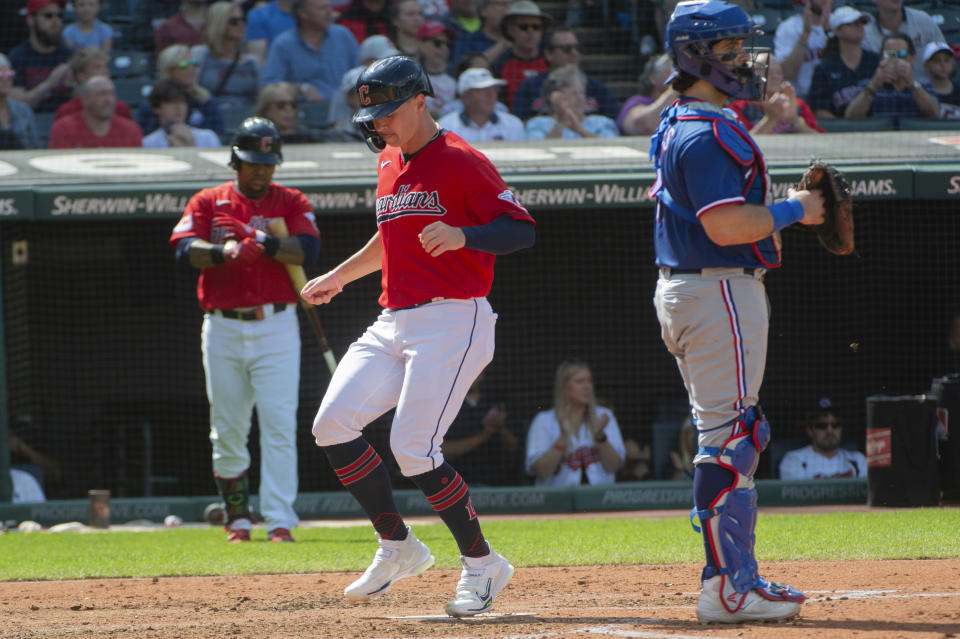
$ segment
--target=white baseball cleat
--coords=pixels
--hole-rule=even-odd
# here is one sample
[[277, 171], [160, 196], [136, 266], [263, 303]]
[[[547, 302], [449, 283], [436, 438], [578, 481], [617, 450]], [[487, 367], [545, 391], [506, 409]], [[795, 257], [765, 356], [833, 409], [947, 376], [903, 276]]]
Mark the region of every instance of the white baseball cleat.
[[[794, 617], [799, 613], [802, 605], [802, 593], [799, 600], [772, 599], [762, 596], [757, 589], [748, 591], [745, 595], [738, 593], [728, 585], [725, 589], [722, 576], [715, 576], [702, 582], [702, 591], [698, 599], [696, 611], [698, 620], [703, 624], [714, 623], [738, 623], [754, 621], [780, 621]], [[768, 584], [768, 587], [779, 588], [780, 584]], [[722, 596], [726, 596], [727, 606], [724, 602]], [[728, 608], [736, 608], [732, 613]]]
[[386, 540], [378, 537], [380, 546], [376, 553], [373, 561], [361, 577], [348, 586], [344, 592], [345, 596], [352, 601], [365, 601], [375, 596], [384, 594], [397, 580], [421, 574], [434, 564], [434, 559], [428, 547], [418, 540], [408, 526], [408, 535], [403, 541]]
[[514, 572], [514, 568], [507, 560], [491, 549], [489, 555], [477, 558], [461, 556], [462, 572], [457, 586], [455, 598], [446, 604], [445, 612], [452, 617], [464, 617], [476, 615], [490, 609], [496, 596], [509, 582]]

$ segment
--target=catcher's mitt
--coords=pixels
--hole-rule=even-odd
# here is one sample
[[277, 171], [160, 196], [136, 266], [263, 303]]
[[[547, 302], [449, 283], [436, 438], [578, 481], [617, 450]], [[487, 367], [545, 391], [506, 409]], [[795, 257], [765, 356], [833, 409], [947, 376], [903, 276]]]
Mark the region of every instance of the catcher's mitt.
[[813, 160], [810, 165], [804, 172], [796, 186], [797, 190], [819, 190], [823, 197], [825, 214], [823, 224], [807, 227], [817, 233], [820, 243], [830, 252], [839, 255], [848, 255], [854, 251], [854, 228], [852, 210], [851, 190], [848, 182], [842, 173], [820, 160]]

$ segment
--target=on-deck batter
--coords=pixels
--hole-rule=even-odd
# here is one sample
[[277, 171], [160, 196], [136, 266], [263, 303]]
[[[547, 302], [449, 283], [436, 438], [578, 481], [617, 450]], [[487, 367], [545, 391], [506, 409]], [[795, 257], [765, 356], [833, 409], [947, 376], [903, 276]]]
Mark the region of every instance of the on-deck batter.
[[358, 78], [356, 88], [360, 108], [354, 117], [372, 149], [379, 149], [376, 215], [378, 230], [365, 247], [328, 273], [307, 283], [301, 294], [309, 303], [327, 303], [345, 284], [378, 270], [382, 271], [381, 315], [346, 352], [335, 372], [315, 418], [313, 433], [342, 483], [361, 504], [379, 535], [379, 550], [365, 573], [344, 591], [349, 599], [361, 601], [383, 593], [397, 580], [422, 573], [433, 564], [433, 556], [404, 523], [393, 500], [389, 475], [378, 454], [362, 436], [364, 426], [390, 409], [396, 407], [389, 443], [403, 475], [412, 479], [453, 534], [459, 548], [463, 568], [454, 599], [446, 605], [446, 613], [459, 618], [486, 611], [513, 574], [513, 567], [486, 543], [464, 479], [443, 458], [440, 445], [471, 384], [493, 357], [495, 315], [486, 298], [492, 284], [495, 256], [533, 246], [535, 222], [518, 202], [488, 159], [457, 136], [440, 128], [430, 115], [425, 100], [433, 91], [420, 63], [398, 55], [372, 63]]
[[823, 220], [823, 201], [819, 192], [789, 190], [789, 200], [772, 205], [769, 178], [762, 153], [733, 113], [722, 108], [728, 98], [762, 99], [765, 72], [757, 72], [755, 57], [743, 49], [744, 40], [759, 31], [741, 8], [718, 0], [678, 3], [665, 31], [667, 48], [677, 71], [671, 76], [672, 88], [682, 94], [664, 112], [650, 149], [657, 175], [650, 195], [657, 198], [655, 225], [656, 263], [661, 270], [654, 299], [665, 345], [675, 357], [685, 384], [699, 435], [699, 449], [695, 458], [694, 493], [696, 513], [702, 523], [706, 560], [696, 614], [702, 623], [785, 619], [797, 615], [805, 596], [787, 585], [770, 583], [759, 576], [753, 548], [758, 497], [752, 480], [760, 454], [769, 441], [769, 427], [757, 403], [767, 350], [768, 308], [762, 277], [766, 270], [780, 265], [779, 230], [798, 221], [813, 225]]
[[[271, 541], [293, 541], [290, 530], [300, 523], [293, 507], [298, 488], [296, 430], [301, 348], [295, 308], [298, 298], [283, 264], [311, 264], [319, 254], [319, 234], [314, 224], [312, 207], [302, 192], [270, 182], [276, 167], [282, 160], [281, 139], [272, 121], [256, 117], [245, 120], [236, 132], [230, 163], [237, 173], [237, 180], [202, 190], [191, 198], [169, 241], [176, 247], [177, 260], [201, 269], [197, 286], [198, 303], [203, 311], [202, 352], [210, 411], [210, 439], [212, 444], [214, 477], [227, 509], [228, 542], [249, 541], [253, 517], [250, 506], [248, 439], [253, 405], [257, 410], [261, 451], [260, 508]], [[284, 218], [292, 237], [279, 239], [266, 233], [270, 218]]]

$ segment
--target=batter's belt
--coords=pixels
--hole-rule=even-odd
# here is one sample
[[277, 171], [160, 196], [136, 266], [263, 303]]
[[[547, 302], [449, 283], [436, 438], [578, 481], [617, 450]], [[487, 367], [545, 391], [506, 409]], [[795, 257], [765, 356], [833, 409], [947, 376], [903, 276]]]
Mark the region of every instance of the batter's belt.
[[756, 279], [762, 279], [763, 275], [767, 272], [767, 269], [759, 267], [740, 268], [738, 267], [717, 267], [698, 269], [685, 269], [665, 267], [659, 267], [659, 273], [661, 278], [668, 279], [675, 275], [681, 275], [696, 278], [702, 277], [718, 279], [740, 275], [744, 275], [752, 277]]
[[248, 309], [213, 309], [206, 312], [220, 317], [244, 321], [258, 321], [283, 311], [287, 308], [288, 303], [273, 303]]

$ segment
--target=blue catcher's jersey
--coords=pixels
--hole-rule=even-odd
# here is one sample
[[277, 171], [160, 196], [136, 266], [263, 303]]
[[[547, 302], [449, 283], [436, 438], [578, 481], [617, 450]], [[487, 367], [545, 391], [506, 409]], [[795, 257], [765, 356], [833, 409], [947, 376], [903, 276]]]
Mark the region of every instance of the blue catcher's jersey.
[[682, 269], [697, 269], [715, 267], [755, 267], [774, 268], [780, 265], [779, 237], [772, 236], [755, 243], [721, 247], [708, 238], [699, 217], [714, 208], [728, 204], [748, 203], [771, 205], [770, 181], [762, 154], [746, 130], [731, 113], [709, 103], [682, 97], [663, 111], [660, 127], [652, 137], [651, 154], [657, 176], [649, 194], [657, 198], [654, 240], [657, 265]]

